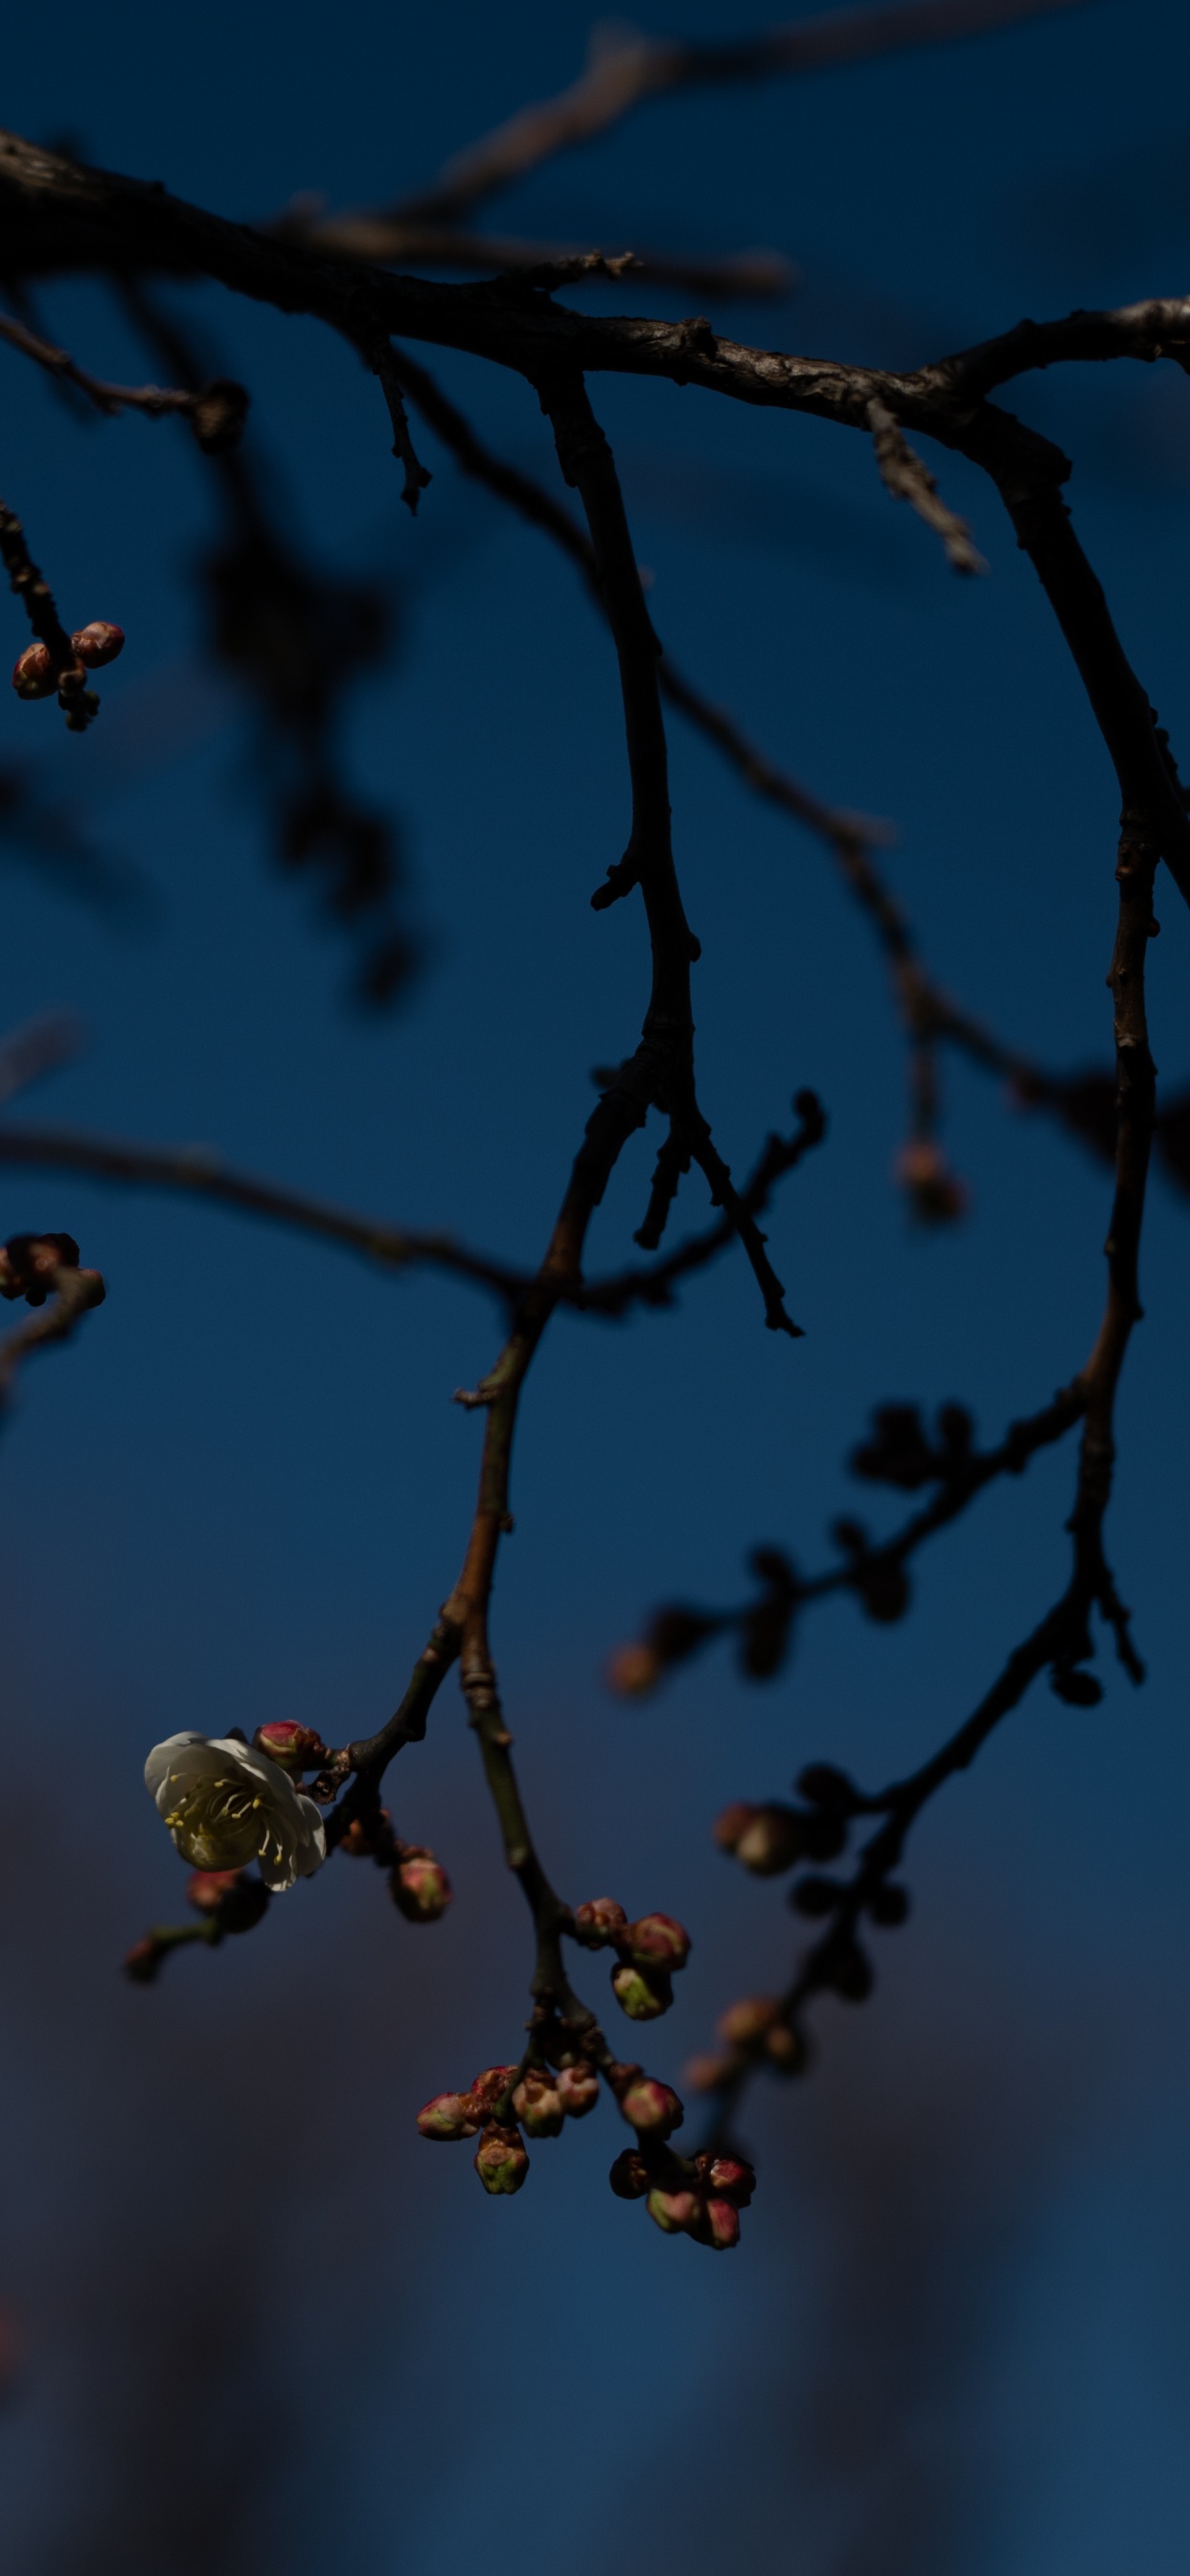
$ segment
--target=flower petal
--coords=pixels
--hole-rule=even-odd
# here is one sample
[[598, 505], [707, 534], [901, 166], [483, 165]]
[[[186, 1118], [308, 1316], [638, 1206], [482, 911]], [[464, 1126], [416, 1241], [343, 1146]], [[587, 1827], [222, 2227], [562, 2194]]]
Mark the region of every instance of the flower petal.
[[151, 1750], [144, 1767], [145, 1785], [155, 1799], [180, 1749], [205, 1744], [206, 1739], [197, 1734], [188, 1732], [177, 1734], [159, 1743]]

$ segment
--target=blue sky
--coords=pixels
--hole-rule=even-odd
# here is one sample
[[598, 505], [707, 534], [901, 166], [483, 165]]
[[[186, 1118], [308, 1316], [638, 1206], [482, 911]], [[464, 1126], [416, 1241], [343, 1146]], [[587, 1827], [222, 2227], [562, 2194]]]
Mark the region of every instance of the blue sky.
[[[1129, 2558], [1165, 2568], [1185, 2473], [1184, 1639], [1186, 1207], [1155, 1182], [1110, 1541], [1151, 1674], [1140, 1696], [1104, 1660], [1105, 1703], [1087, 1714], [1038, 1693], [920, 1830], [913, 1919], [866, 2013], [827, 2012], [815, 2086], [756, 2099], [763, 2186], [731, 2265], [662, 2239], [607, 2193], [608, 2115], [541, 2154], [518, 2202], [487, 2206], [462, 2158], [433, 2158], [411, 2128], [418, 2102], [516, 2046], [528, 1950], [453, 1693], [399, 1779], [397, 1824], [443, 1852], [459, 1894], [444, 1925], [417, 1936], [343, 1863], [275, 1910], [261, 1934], [134, 1993], [113, 1972], [126, 1941], [177, 1906], [178, 1866], [139, 1782], [159, 1736], [297, 1714], [340, 1741], [386, 1715], [456, 1567], [471, 1501], [478, 1428], [447, 1401], [494, 1353], [497, 1318], [479, 1295], [176, 1204], [7, 1173], [5, 1227], [69, 1226], [110, 1283], [104, 1313], [28, 1378], [5, 1440], [3, 1586], [8, 1675], [4, 2196], [0, 2276], [27, 2343], [4, 2445], [14, 2567], [152, 2576], [351, 2565], [365, 2576], [486, 2549], [495, 2576], [551, 2534], [574, 2571], [718, 2570], [740, 2544], [815, 2576], [906, 2568], [1107, 2576]], [[410, 525], [375, 387], [326, 335], [209, 292], [176, 298], [252, 392], [251, 445], [315, 556], [391, 586], [401, 648], [357, 696], [347, 750], [362, 792], [401, 814], [428, 971], [402, 1011], [376, 1022], [344, 1004], [345, 948], [269, 862], [240, 711], [206, 673], [188, 568], [216, 526], [207, 476], [182, 430], [134, 419], [81, 428], [7, 352], [3, 489], [73, 617], [115, 616], [130, 639], [93, 734], [62, 739], [51, 707], [0, 710], [0, 759], [33, 756], [147, 893], [128, 921], [98, 915], [12, 860], [2, 877], [1, 1024], [66, 1005], [91, 1037], [27, 1115], [219, 1150], [249, 1169], [527, 1260], [543, 1241], [601, 1061], [630, 1045], [646, 983], [636, 907], [592, 916], [587, 897], [624, 843], [625, 781], [610, 651], [564, 565], [425, 448], [436, 479]], [[823, 855], [673, 728], [674, 839], [703, 955], [696, 990], [703, 1103], [737, 1168], [808, 1082], [828, 1104], [829, 1144], [785, 1189], [771, 1239], [805, 1342], [765, 1334], [743, 1263], [720, 1264], [665, 1318], [556, 1325], [527, 1396], [494, 1635], [530, 1807], [561, 1885], [679, 1913], [697, 1947], [654, 2060], [671, 2077], [732, 1994], [781, 1980], [792, 1944], [779, 1893], [729, 1871], [707, 1829], [728, 1796], [779, 1794], [812, 1754], [890, 1777], [950, 1730], [1062, 1579], [1067, 1453], [987, 1500], [920, 1565], [913, 1617], [887, 1632], [835, 1603], [809, 1618], [790, 1674], [758, 1692], [713, 1653], [642, 1710], [608, 1701], [602, 1658], [664, 1596], [731, 1597], [757, 1539], [824, 1562], [830, 1517], [857, 1497], [842, 1463], [878, 1400], [964, 1398], [989, 1437], [1073, 1373], [1095, 1328], [1108, 1193], [1100, 1170], [955, 1065], [948, 1143], [974, 1194], [961, 1229], [913, 1234], [889, 1176], [902, 1125], [901, 1057], [879, 966]], [[593, 392], [617, 451], [658, 628], [680, 662], [818, 793], [896, 822], [888, 866], [940, 975], [1024, 1048], [1059, 1066], [1107, 1056], [1116, 798], [1111, 773], [1038, 587], [981, 479], [951, 457], [939, 469], [991, 566], [966, 586], [879, 485], [866, 440], [666, 387], [603, 382]], [[799, 84], [663, 103], [504, 200], [500, 225], [709, 251], [774, 243], [803, 271], [787, 308], [731, 307], [737, 337], [901, 365], [1039, 313], [1185, 288], [1185, 21], [1165, 0], [1099, 0], [1048, 25]], [[577, 69], [588, 21], [569, 0], [509, 13], [213, 6], [188, 18], [125, 4], [9, 31], [5, 121], [246, 218], [308, 188], [361, 204], [423, 181], [452, 147]], [[1011, 404], [1074, 454], [1071, 506], [1149, 692], [1183, 743], [1190, 393], [1174, 372], [1075, 370], [1017, 387]], [[550, 475], [548, 441], [528, 391], [471, 361], [434, 362], [495, 446]], [[118, 314], [88, 283], [45, 292], [48, 326], [101, 374], [145, 372]], [[1190, 1079], [1181, 997], [1190, 931], [1167, 887], [1151, 976], [1155, 1054], [1171, 1086]], [[644, 1143], [616, 1175], [593, 1244], [600, 1265], [625, 1258], [652, 1160]], [[685, 31], [725, 26], [698, 0]]]

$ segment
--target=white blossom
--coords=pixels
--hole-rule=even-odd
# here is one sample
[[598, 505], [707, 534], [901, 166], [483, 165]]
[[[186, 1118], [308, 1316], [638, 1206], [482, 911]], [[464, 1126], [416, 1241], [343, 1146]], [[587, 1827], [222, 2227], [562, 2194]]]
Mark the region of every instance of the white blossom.
[[183, 1858], [201, 1870], [237, 1869], [257, 1860], [264, 1883], [274, 1894], [290, 1889], [298, 1876], [310, 1876], [326, 1858], [324, 1828], [317, 1804], [298, 1790], [284, 1770], [264, 1754], [235, 1739], [210, 1739], [195, 1733], [179, 1733], [154, 1747], [145, 1765], [145, 1783]]

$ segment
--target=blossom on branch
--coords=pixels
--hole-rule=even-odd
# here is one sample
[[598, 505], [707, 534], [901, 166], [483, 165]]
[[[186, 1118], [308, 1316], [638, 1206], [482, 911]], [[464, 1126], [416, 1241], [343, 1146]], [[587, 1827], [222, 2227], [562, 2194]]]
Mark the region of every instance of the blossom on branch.
[[204, 1871], [237, 1870], [256, 1859], [265, 1885], [273, 1894], [289, 1890], [298, 1878], [313, 1875], [326, 1857], [325, 1831], [316, 1803], [296, 1790], [286, 1772], [268, 1756], [235, 1739], [209, 1739], [197, 1733], [179, 1733], [153, 1748], [145, 1765], [145, 1781], [181, 1855], [192, 1867]]

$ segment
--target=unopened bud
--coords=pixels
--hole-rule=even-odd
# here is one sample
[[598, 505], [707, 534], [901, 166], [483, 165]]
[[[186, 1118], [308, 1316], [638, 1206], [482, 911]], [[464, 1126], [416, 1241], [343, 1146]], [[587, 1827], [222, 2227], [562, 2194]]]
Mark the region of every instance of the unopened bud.
[[661, 1913], [653, 1913], [628, 1926], [626, 1939], [628, 1956], [639, 1965], [654, 1966], [671, 1971], [680, 1971], [687, 1962], [691, 1946], [690, 1936], [676, 1919]]
[[735, 2053], [706, 2051], [697, 2054], [686, 2062], [684, 2070], [685, 2079], [690, 2089], [704, 2093], [713, 2093], [728, 2085], [740, 2070], [740, 2062]]
[[777, 1802], [756, 1807], [735, 1844], [735, 1856], [752, 1874], [766, 1876], [779, 1874], [791, 1867], [800, 1855], [803, 1847], [801, 1820], [794, 1809]]
[[249, 397], [244, 387], [232, 380], [217, 378], [205, 383], [194, 398], [190, 419], [198, 443], [206, 454], [218, 454], [228, 451], [239, 442], [249, 407]]
[[557, 2076], [556, 2089], [566, 2115], [575, 2118], [584, 2117], [594, 2108], [599, 2096], [599, 2080], [594, 2068], [585, 2061], [578, 2061], [572, 2066], [563, 2068]]
[[734, 2202], [725, 2198], [711, 2197], [705, 2203], [705, 2234], [702, 2239], [715, 2250], [729, 2250], [739, 2243], [740, 2223], [738, 2209]]
[[510, 2195], [520, 2190], [529, 2172], [529, 2159], [517, 2129], [492, 2124], [485, 2130], [474, 2160], [474, 2167], [486, 2191], [494, 2195]]
[[613, 2193], [624, 2199], [635, 2199], [645, 2196], [652, 2187], [652, 2177], [644, 2159], [636, 2149], [625, 2149], [615, 2160], [610, 2170], [609, 2180]]
[[857, 1806], [859, 1795], [851, 1778], [835, 1765], [820, 1762], [809, 1765], [800, 1773], [796, 1785], [801, 1795], [815, 1805], [851, 1813]]
[[433, 2097], [417, 2115], [417, 2126], [421, 2135], [433, 2141], [454, 2142], [474, 2136], [481, 2126], [482, 2110], [471, 2094], [446, 2092]]
[[630, 2019], [645, 2021], [658, 2017], [666, 2011], [672, 2002], [672, 1988], [668, 1974], [663, 1971], [646, 1969], [626, 1960], [612, 1971], [611, 1984], [620, 2006]]
[[249, 1931], [263, 1918], [270, 1901], [269, 1890], [262, 1880], [243, 1869], [224, 1871], [195, 1871], [187, 1880], [186, 1899], [199, 1914], [217, 1917], [220, 1931], [235, 1934]]
[[469, 2092], [485, 2114], [491, 2113], [504, 2097], [517, 2072], [516, 2065], [499, 2065], [483, 2070], [473, 2078]]
[[700, 2204], [698, 2196], [688, 2189], [669, 2191], [656, 2187], [649, 2191], [647, 2202], [648, 2215], [663, 2232], [688, 2232], [700, 2215]]
[[617, 1939], [627, 1926], [627, 1917], [624, 1908], [609, 1898], [600, 1898], [580, 1905], [575, 1911], [574, 1921], [575, 1937], [583, 1946], [594, 1949], [606, 1946]]
[[406, 1919], [414, 1923], [425, 1923], [437, 1920], [452, 1902], [452, 1890], [447, 1874], [439, 1861], [429, 1852], [419, 1852], [405, 1857], [391, 1873], [389, 1885], [393, 1900]]
[[[22, 1234], [12, 1236], [0, 1246], [0, 1295], [10, 1302], [22, 1295], [31, 1307], [43, 1306], [52, 1291], [56, 1272], [62, 1268], [78, 1269], [80, 1248], [73, 1237], [64, 1233], [47, 1233], [42, 1235]], [[100, 1280], [100, 1298], [91, 1302], [102, 1302], [102, 1284]]]
[[12, 687], [21, 699], [35, 700], [56, 694], [57, 682], [49, 649], [43, 642], [37, 641], [25, 648], [14, 665], [12, 673]]
[[215, 1912], [226, 1895], [239, 1883], [241, 1873], [237, 1868], [219, 1871], [194, 1871], [186, 1884], [186, 1900], [198, 1913], [209, 1914]]
[[134, 1982], [147, 1984], [154, 1981], [161, 1965], [162, 1953], [156, 1941], [150, 1936], [145, 1936], [134, 1944], [123, 1961], [124, 1972]]
[[258, 1726], [253, 1737], [253, 1747], [267, 1755], [283, 1769], [294, 1774], [319, 1767], [328, 1759], [328, 1752], [318, 1732], [293, 1720], [281, 1720]]
[[556, 2137], [563, 2129], [565, 2112], [563, 2102], [549, 2074], [542, 2069], [529, 2068], [512, 2095], [512, 2109], [530, 2137]]
[[124, 649], [125, 635], [120, 627], [109, 621], [92, 621], [72, 635], [71, 642], [78, 660], [88, 668], [101, 667], [114, 661]]
[[663, 2139], [683, 2123], [684, 2113], [683, 2105], [674, 2090], [656, 2079], [639, 2076], [620, 2096], [619, 2106], [623, 2117], [641, 2136]]
[[655, 1687], [664, 1669], [662, 1659], [653, 1646], [643, 1642], [634, 1642], [621, 1647], [608, 1660], [606, 1675], [609, 1688], [619, 1696], [645, 1696]]
[[729, 2047], [748, 2050], [756, 2047], [780, 2017], [780, 2005], [777, 1997], [758, 1996], [741, 1999], [729, 2006], [716, 2024], [717, 2034]]
[[387, 1845], [391, 1850], [389, 1810], [381, 1808], [377, 1814], [367, 1816], [357, 1815], [346, 1826], [339, 1841], [338, 1850], [349, 1857], [370, 1858]]
[[770, 2029], [765, 2038], [765, 2055], [777, 2072], [790, 2076], [804, 2072], [810, 2060], [810, 2048], [804, 2033], [780, 2021]]
[[940, 1147], [931, 1139], [915, 1139], [906, 1144], [898, 1155], [894, 1166], [896, 1179], [908, 1195], [916, 1218], [926, 1224], [943, 1224], [961, 1218], [967, 1211], [970, 1201], [970, 1191], [948, 1163]]
[[743, 2159], [717, 2156], [710, 2167], [709, 2182], [711, 2192], [739, 2208], [748, 2207], [754, 2192], [756, 2178], [754, 2168]]
[[713, 1828], [713, 1838], [722, 1850], [732, 1853], [736, 1852], [741, 1836], [758, 1811], [753, 1803], [736, 1800], [721, 1812]]

